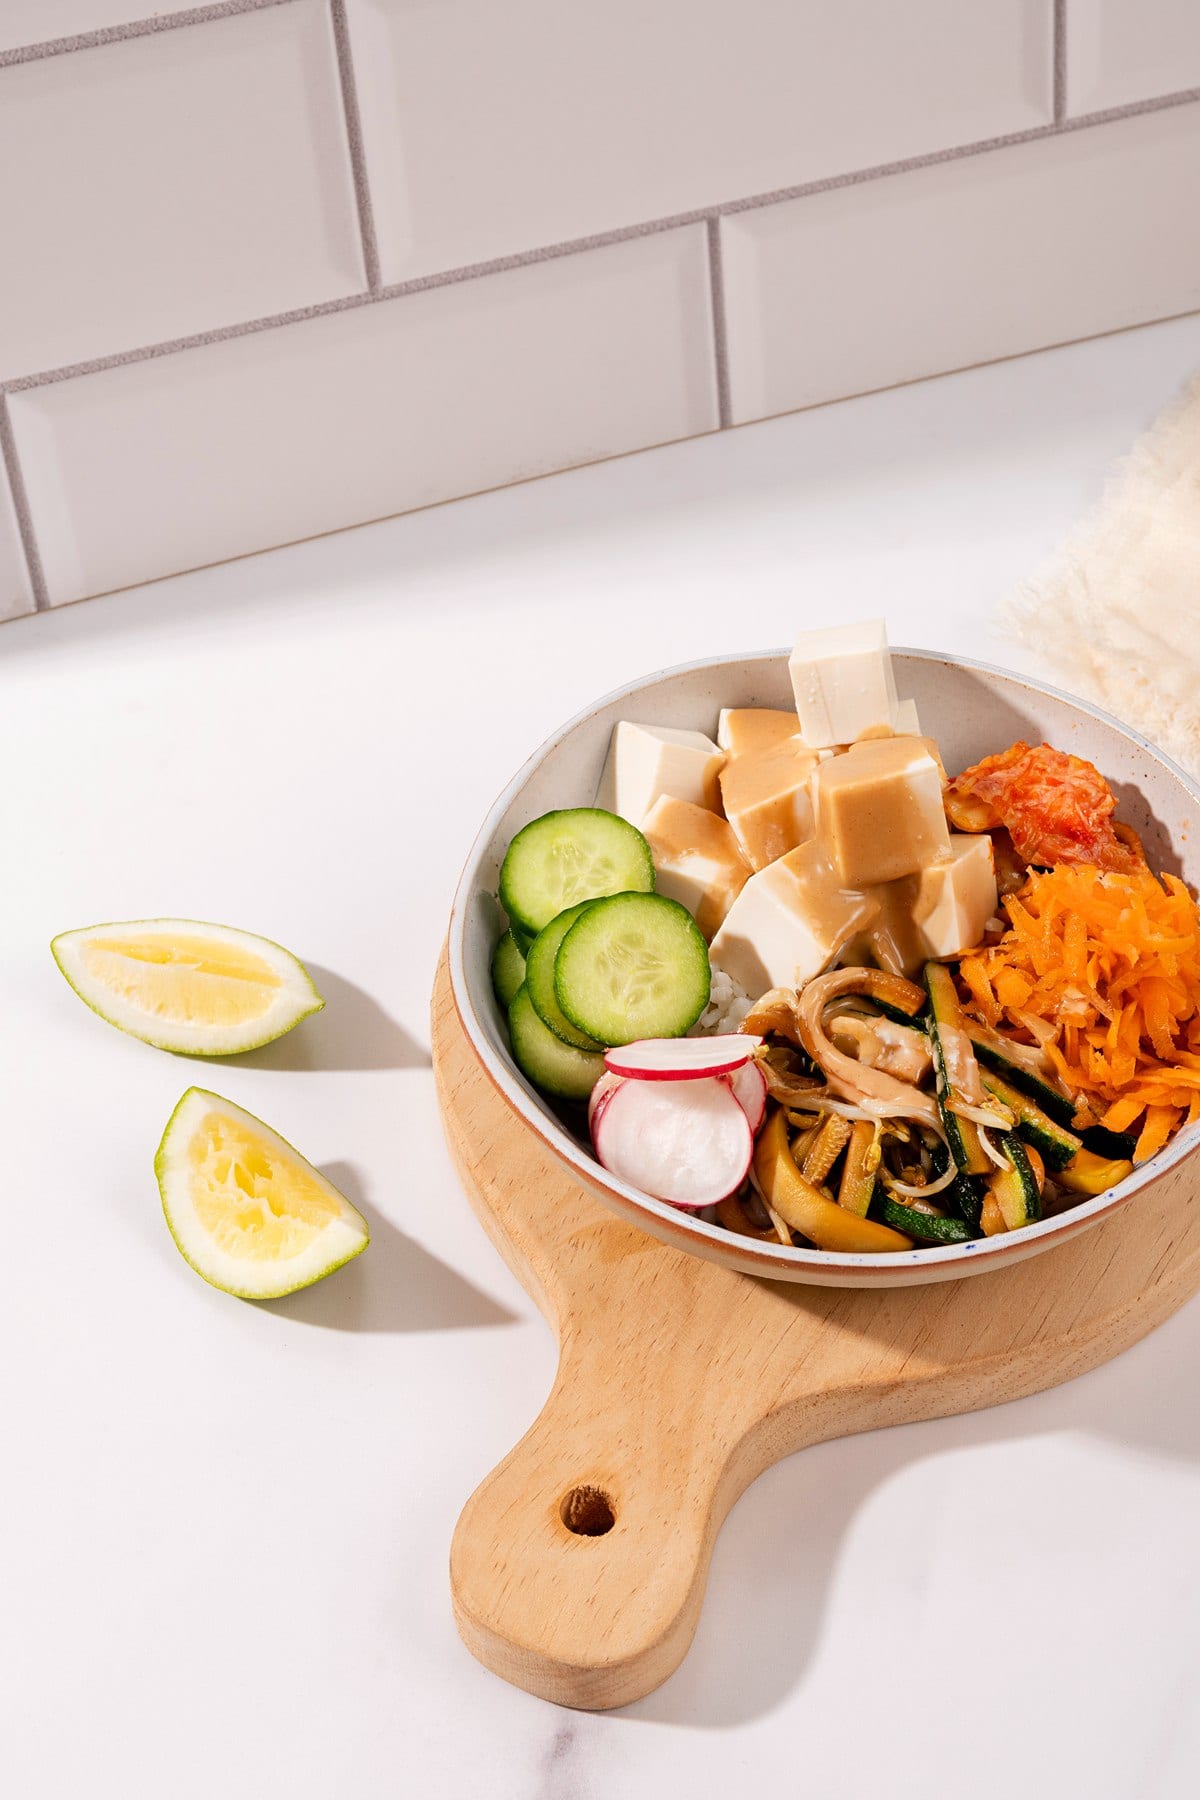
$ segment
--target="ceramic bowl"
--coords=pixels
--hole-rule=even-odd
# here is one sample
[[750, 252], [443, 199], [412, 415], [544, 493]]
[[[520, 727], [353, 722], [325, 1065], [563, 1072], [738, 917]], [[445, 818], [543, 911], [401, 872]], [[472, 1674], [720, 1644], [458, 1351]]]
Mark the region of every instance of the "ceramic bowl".
[[[492, 990], [489, 957], [506, 921], [495, 898], [501, 859], [515, 831], [549, 809], [591, 804], [615, 722], [622, 719], [696, 729], [713, 736], [721, 706], [792, 708], [786, 651], [682, 665], [633, 683], [602, 699], [562, 727], [513, 778], [492, 808], [472, 848], [455, 899], [449, 933], [449, 965], [455, 1005], [473, 1049], [512, 1110], [599, 1202], [664, 1242], [750, 1274], [827, 1286], [878, 1287], [926, 1283], [984, 1273], [1059, 1245], [1104, 1218], [1194, 1152], [1200, 1140], [1200, 1126], [1188, 1128], [1120, 1185], [1063, 1213], [1013, 1234], [951, 1246], [891, 1254], [857, 1255], [764, 1244], [736, 1236], [644, 1194], [606, 1171], [518, 1071], [508, 1049], [505, 1025]], [[1021, 739], [1047, 742], [1095, 762], [1118, 796], [1118, 815], [1141, 834], [1151, 868], [1180, 874], [1194, 890], [1200, 887], [1200, 838], [1191, 831], [1200, 814], [1200, 789], [1166, 756], [1133, 731], [1088, 705], [1032, 680], [978, 663], [917, 650], [893, 650], [898, 693], [916, 700], [923, 728], [936, 738], [951, 772]]]

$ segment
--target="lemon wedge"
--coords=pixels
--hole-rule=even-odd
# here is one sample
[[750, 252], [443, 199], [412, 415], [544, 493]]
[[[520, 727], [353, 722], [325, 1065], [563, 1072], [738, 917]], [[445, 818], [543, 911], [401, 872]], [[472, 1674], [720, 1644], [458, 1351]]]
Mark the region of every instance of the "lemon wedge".
[[60, 934], [50, 946], [65, 979], [84, 1002], [109, 1023], [157, 1048], [200, 1056], [224, 1056], [259, 1047], [281, 1036], [325, 1004], [301, 963], [287, 950], [267, 939], [226, 926], [172, 918], [100, 924]]
[[368, 1224], [344, 1196], [278, 1134], [254, 1116], [212, 1092], [193, 1087], [184, 1094], [167, 1124], [154, 1163], [166, 1221], [183, 1258], [209, 1283], [227, 1293], [246, 1299], [276, 1298], [313, 1284], [362, 1252], [369, 1242]]

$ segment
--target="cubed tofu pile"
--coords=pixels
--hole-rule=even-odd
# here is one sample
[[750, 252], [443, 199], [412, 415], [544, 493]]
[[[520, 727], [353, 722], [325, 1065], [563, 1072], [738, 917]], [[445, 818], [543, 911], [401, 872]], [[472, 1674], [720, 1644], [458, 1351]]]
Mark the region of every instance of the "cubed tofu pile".
[[935, 741], [922, 736], [914, 702], [898, 697], [882, 620], [802, 634], [789, 661], [795, 712], [752, 707], [721, 710], [715, 742], [701, 732], [622, 720], [615, 728], [595, 803], [636, 824], [650, 842], [660, 892], [685, 904], [710, 942], [710, 960], [754, 998], [771, 987], [797, 987], [837, 960], [872, 961], [898, 973], [910, 973], [928, 960], [953, 955], [979, 942], [997, 904], [991, 839], [948, 831], [943, 805], [944, 771]]

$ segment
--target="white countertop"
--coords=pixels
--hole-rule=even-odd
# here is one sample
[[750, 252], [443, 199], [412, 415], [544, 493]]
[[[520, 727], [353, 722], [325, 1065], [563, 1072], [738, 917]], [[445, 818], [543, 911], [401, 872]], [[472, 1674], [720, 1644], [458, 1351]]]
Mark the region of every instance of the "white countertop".
[[[428, 993], [456, 874], [478, 822], [503, 780], [554, 726], [599, 693], [657, 665], [787, 642], [801, 623], [883, 611], [895, 640], [1033, 666], [988, 631], [994, 607], [1099, 495], [1106, 469], [1200, 363], [1197, 317], [704, 439], [179, 578], [0, 630], [0, 841], [4, 848], [0, 1077], [8, 1238], [0, 1313], [0, 1784], [13, 1800], [112, 1795], [127, 1800], [394, 1800], [723, 1798], [772, 1777], [775, 1792], [845, 1798], [1192, 1800], [1200, 1775], [1197, 1711], [1200, 1304], [1101, 1372], [1003, 1410], [828, 1444], [777, 1466], [742, 1499], [724, 1528], [693, 1653], [663, 1689], [619, 1715], [573, 1715], [504, 1686], [461, 1648], [450, 1617], [446, 1552], [460, 1505], [533, 1419], [554, 1373], [550, 1333], [473, 1220], [442, 1145], [428, 1057]], [[375, 1238], [364, 1258], [300, 1297], [256, 1307], [217, 1294], [185, 1267], [164, 1228], [150, 1161], [173, 1102], [195, 1080], [272, 1121], [371, 1216]], [[328, 1009], [273, 1048], [225, 1066], [179, 1061], [112, 1032], [71, 996], [45, 948], [53, 932], [99, 919], [172, 913], [229, 921], [280, 939], [315, 967]]]

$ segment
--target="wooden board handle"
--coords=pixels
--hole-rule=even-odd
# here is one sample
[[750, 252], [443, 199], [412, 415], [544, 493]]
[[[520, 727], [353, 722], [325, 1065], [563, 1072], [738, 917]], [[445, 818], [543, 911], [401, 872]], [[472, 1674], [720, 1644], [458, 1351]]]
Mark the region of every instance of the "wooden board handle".
[[[664, 1415], [662, 1395], [679, 1389], [657, 1385], [656, 1355], [622, 1355], [618, 1319], [604, 1335], [566, 1342], [555, 1386], [539, 1418], [509, 1456], [477, 1489], [461, 1515], [451, 1550], [451, 1580], [458, 1628], [471, 1651], [506, 1680], [548, 1699], [576, 1707], [609, 1708], [642, 1696], [665, 1679], [685, 1655], [697, 1625], [717, 1525], [745, 1482], [743, 1475], [726, 1495], [721, 1488], [730, 1480], [730, 1450], [741, 1429], [722, 1436], [711, 1413], [702, 1419], [686, 1404], [674, 1418]], [[697, 1387], [704, 1385], [704, 1362], [691, 1362]], [[680, 1358], [694, 1357], [695, 1346], [674, 1344]]]

